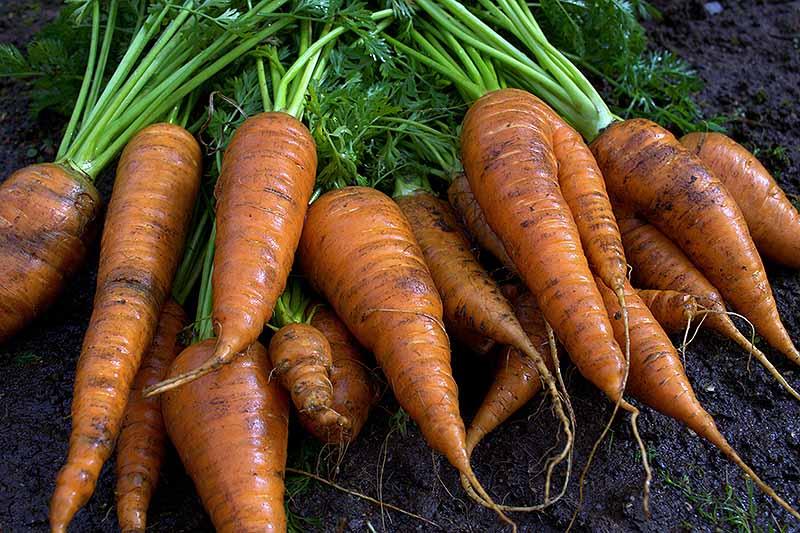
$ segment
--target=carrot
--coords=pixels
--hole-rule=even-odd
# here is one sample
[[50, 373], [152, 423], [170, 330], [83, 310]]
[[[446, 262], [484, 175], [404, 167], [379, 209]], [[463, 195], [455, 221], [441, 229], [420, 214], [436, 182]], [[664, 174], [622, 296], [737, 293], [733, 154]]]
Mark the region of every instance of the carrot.
[[592, 143], [592, 149], [603, 172], [610, 192], [620, 203], [646, 218], [661, 231], [668, 233], [717, 288], [731, 305], [750, 320], [765, 339], [799, 365], [800, 354], [782, 325], [764, 268], [739, 207], [721, 182], [687, 149], [668, 131], [645, 119], [635, 119], [611, 125]]
[[[679, 421], [707, 440], [744, 471], [764, 493], [772, 498], [796, 518], [800, 519], [800, 514], [791, 506], [777, 495], [774, 490], [761, 480], [738, 455], [718, 429], [712, 417], [699, 403], [685, 373], [678, 354], [666, 334], [631, 286], [626, 283], [625, 296], [628, 308], [631, 343], [631, 360], [630, 377], [627, 390], [636, 398], [658, 411]], [[603, 295], [617, 337], [623, 339], [625, 332], [621, 317], [621, 309], [615, 294], [597, 278], [597, 283]]]
[[792, 396], [799, 397], [797, 393], [761, 351], [757, 349], [735, 326], [726, 312], [722, 297], [711, 283], [693, 264], [679, 248], [655, 227], [615, 207], [628, 260], [632, 266], [633, 280], [636, 285], [650, 289], [672, 290], [693, 295], [699, 304], [709, 312], [704, 322], [707, 326], [735, 342], [754, 356], [767, 370]]
[[342, 415], [350, 423], [346, 426], [335, 424], [320, 424], [318, 420], [300, 412], [300, 421], [304, 428], [323, 442], [341, 444], [352, 442], [360, 432], [366, 422], [370, 409], [378, 399], [378, 389], [370, 371], [365, 353], [344, 324], [327, 305], [313, 305], [314, 310], [310, 324], [322, 333], [330, 344], [333, 362], [330, 373], [330, 377], [333, 387], [333, 396], [332, 409]]
[[497, 233], [526, 284], [535, 295], [545, 318], [552, 326], [581, 372], [613, 401], [620, 400], [624, 386], [625, 360], [616, 341], [601, 298], [584, 255], [578, 230], [559, 188], [558, 164], [553, 151], [553, 129], [549, 109], [538, 99], [524, 91], [505, 89], [490, 93], [475, 102], [466, 115], [461, 136], [462, 159], [470, 187], [492, 229]]
[[317, 419], [320, 424], [327, 425], [338, 422], [341, 426], [348, 426], [350, 422], [332, 409], [333, 397], [333, 386], [330, 379], [330, 374], [332, 363], [332, 350], [328, 341], [322, 333], [311, 325], [302, 323], [293, 323], [284, 326], [273, 335], [268, 350], [273, 368], [273, 374], [279, 378], [281, 383], [291, 394], [292, 402], [300, 413], [305, 413]]
[[489, 252], [497, 259], [511, 272], [516, 273], [516, 268], [499, 238], [489, 225], [469, 186], [469, 182], [462, 172], [453, 180], [448, 189], [448, 200], [468, 230], [470, 234], [481, 248]]
[[[541, 389], [541, 381], [532, 359], [513, 347], [505, 347], [498, 359], [495, 377], [481, 405], [467, 430], [467, 448], [471, 455], [475, 447], [487, 434], [495, 429], [533, 398]], [[548, 346], [548, 336], [546, 324], [533, 295], [526, 291], [514, 299], [514, 312], [522, 327], [533, 345], [540, 350], [546, 350]], [[545, 358], [549, 370], [553, 368], [553, 358]]]
[[283, 293], [292, 264], [315, 181], [317, 160], [316, 147], [309, 130], [293, 116], [282, 112], [264, 112], [249, 118], [238, 128], [224, 154], [221, 173], [217, 183], [216, 235], [212, 286], [214, 327], [217, 334], [217, 344], [212, 357], [197, 368], [189, 370], [185, 376], [175, 376], [147, 390], [148, 395], [158, 394], [213, 371], [232, 360], [234, 356], [255, 342], [271, 315], [279, 296]]
[[[178, 452], [217, 531], [235, 533], [249, 531], [286, 531], [286, 520], [284, 505], [284, 472], [287, 458], [289, 406], [285, 393], [275, 382], [270, 382], [271, 367], [265, 348], [257, 341], [248, 350], [219, 371], [164, 394], [162, 408], [167, 431]], [[170, 369], [170, 375], [179, 375], [199, 365], [213, 353], [216, 342], [212, 339], [191, 346], [182, 352]]]
[[755, 245], [762, 254], [775, 261], [793, 268], [800, 268], [800, 214], [764, 166], [745, 148], [724, 134], [711, 132], [707, 133], [690, 133], [680, 139], [681, 144], [698, 156], [709, 170], [722, 182], [741, 210]]
[[201, 175], [201, 156], [199, 144], [185, 129], [171, 124], [157, 124], [146, 128], [134, 137], [124, 150], [117, 169], [117, 176], [103, 234], [94, 309], [84, 341], [76, 377], [72, 409], [72, 430], [67, 461], [59, 473], [50, 508], [50, 523], [53, 531], [64, 531], [74, 514], [91, 496], [103, 464], [110, 455], [119, 431], [131, 386], [141, 360], [154, 335], [163, 303], [167, 298], [180, 255]]
[[637, 290], [638, 295], [660, 325], [668, 333], [677, 333], [687, 329], [700, 312], [701, 307], [695, 296], [682, 292], [670, 290]]
[[183, 309], [172, 300], [168, 300], [164, 306], [156, 333], [149, 351], [143, 360], [132, 387], [117, 445], [116, 462], [116, 503], [119, 526], [123, 533], [141, 533], [145, 532], [147, 508], [158, 481], [160, 467], [164, 456], [166, 436], [159, 398], [144, 398], [141, 394], [142, 389], [164, 378], [170, 365], [182, 348], [178, 336], [187, 319]]
[[361, 344], [374, 353], [402, 407], [419, 426], [428, 443], [447, 458], [456, 469], [466, 475], [483, 499], [491, 501], [473, 473], [466, 449], [464, 424], [459, 411], [457, 389], [450, 366], [450, 347], [442, 321], [442, 303], [411, 228], [396, 203], [379, 191], [362, 187], [346, 187], [323, 195], [310, 206], [299, 249], [300, 266], [309, 280], [326, 299]]
[[0, 344], [14, 335], [53, 302], [68, 280], [82, 264], [96, 233], [101, 204], [99, 195], [93, 184], [76, 172], [58, 164], [39, 164], [29, 166], [15, 172], [0, 185]]
[[486, 356], [492, 353], [497, 346], [497, 344], [494, 340], [483, 335], [471, 329], [449, 321], [445, 318], [444, 322], [446, 330], [451, 340], [453, 340], [462, 347], [479, 356]]
[[[513, 346], [531, 360], [554, 403], [554, 408], [566, 435], [566, 442], [561, 454], [551, 461], [548, 473], [569, 454], [572, 443], [572, 431], [561, 402], [561, 398], [554, 379], [537, 348], [532, 342], [519, 322], [510, 304], [501, 293], [500, 289], [474, 257], [469, 247], [469, 243], [448, 204], [422, 189], [411, 192], [400, 192], [396, 187], [396, 201], [409, 222], [443, 302], [446, 319], [490, 338], [501, 344]], [[545, 490], [545, 502], [549, 502], [549, 478]]]

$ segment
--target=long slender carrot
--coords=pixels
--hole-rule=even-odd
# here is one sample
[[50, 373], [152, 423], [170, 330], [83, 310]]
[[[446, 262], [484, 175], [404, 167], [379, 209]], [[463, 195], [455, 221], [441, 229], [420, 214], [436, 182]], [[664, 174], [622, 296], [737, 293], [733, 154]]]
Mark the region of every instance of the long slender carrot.
[[93, 184], [74, 171], [57, 164], [37, 164], [16, 171], [0, 185], [0, 344], [15, 334], [53, 302], [69, 278], [83, 262], [97, 229], [96, 220], [99, 216], [101, 200]]
[[395, 202], [377, 190], [361, 187], [348, 187], [324, 194], [314, 202], [309, 210], [299, 249], [300, 264], [308, 279], [327, 300], [360, 343], [375, 354], [400, 404], [417, 423], [429, 444], [444, 455], [457, 470], [467, 476], [482, 498], [491, 501], [473, 473], [466, 449], [464, 424], [459, 411], [457, 389], [450, 366], [450, 347], [442, 320], [442, 304], [411, 227]]
[[[658, 411], [679, 421], [710, 442], [749, 476], [763, 492], [769, 496], [796, 518], [800, 519], [800, 513], [777, 495], [774, 490], [761, 480], [755, 473], [738, 455], [718, 429], [712, 417], [699, 403], [685, 373], [678, 354], [668, 337], [634, 289], [628, 283], [625, 288], [626, 303], [628, 307], [631, 344], [631, 361], [630, 376], [627, 390], [636, 398]], [[616, 295], [598, 279], [598, 285], [603, 295], [617, 338], [624, 338], [624, 327], [621, 319], [616, 318], [621, 312]]]
[[611, 125], [592, 143], [592, 149], [602, 170], [610, 192], [620, 203], [646, 218], [654, 225], [670, 235], [719, 290], [731, 305], [750, 320], [765, 339], [800, 366], [800, 354], [782, 324], [761, 259], [752, 240], [740, 209], [725, 187], [694, 154], [680, 144], [673, 135], [653, 122], [643, 119], [634, 119]]
[[103, 464], [110, 455], [119, 431], [131, 386], [141, 360], [154, 335], [162, 305], [167, 298], [180, 255], [201, 175], [201, 156], [199, 144], [185, 129], [171, 124], [157, 124], [146, 128], [134, 137], [124, 150], [117, 169], [117, 176], [103, 234], [94, 309], [84, 341], [76, 377], [72, 411], [72, 430], [67, 461], [59, 473], [50, 508], [50, 523], [53, 531], [64, 531], [74, 514], [91, 496]]
[[320, 440], [327, 443], [344, 444], [351, 442], [357, 437], [366, 422], [370, 409], [378, 399], [378, 389], [371, 375], [368, 359], [362, 348], [333, 310], [326, 305], [312, 304], [314, 309], [310, 324], [321, 332], [330, 343], [333, 361], [330, 376], [333, 387], [333, 396], [332, 409], [347, 419], [349, 425], [331, 424], [321, 424], [319, 420], [301, 413], [299, 418], [302, 425]]
[[760, 252], [771, 259], [794, 268], [800, 268], [800, 214], [771, 175], [751, 152], [724, 134], [709, 131], [709, 133], [690, 133], [680, 139], [681, 144], [698, 156], [724, 185], [741, 210], [753, 240]]
[[461, 136], [462, 159], [470, 187], [492, 229], [497, 233], [526, 284], [536, 296], [545, 318], [552, 326], [582, 374], [614, 401], [620, 400], [623, 389], [625, 366], [624, 357], [615, 339], [606, 311], [583, 252], [577, 228], [559, 188], [557, 163], [553, 150], [553, 132], [549, 109], [539, 100], [524, 91], [506, 89], [490, 93], [474, 103], [466, 115]]
[[[286, 520], [284, 505], [284, 472], [287, 457], [289, 408], [286, 395], [276, 381], [270, 382], [271, 367], [265, 348], [257, 341], [249, 349], [219, 371], [165, 393], [162, 400], [164, 420], [168, 433], [193, 481], [217, 531], [234, 533], [254, 531], [286, 531]], [[171, 366], [170, 375], [179, 375], [199, 365], [213, 353], [215, 342], [212, 338], [185, 349]]]
[[458, 214], [470, 234], [481, 248], [489, 252], [512, 272], [516, 273], [516, 267], [504, 248], [503, 243], [489, 225], [469, 186], [469, 182], [462, 172], [453, 180], [448, 189], [448, 200]]
[[662, 290], [672, 290], [693, 295], [701, 306], [712, 312], [706, 316], [704, 323], [710, 328], [731, 339], [756, 358], [789, 393], [797, 397], [797, 393], [761, 351], [755, 348], [751, 342], [737, 329], [726, 312], [725, 306], [721, 296], [716, 289], [679, 248], [655, 227], [629, 214], [615, 206], [627, 258], [631, 265], [634, 283], [639, 287]]
[[143, 360], [132, 387], [117, 445], [116, 460], [116, 509], [120, 528], [123, 533], [145, 533], [148, 506], [158, 481], [161, 464], [165, 453], [166, 433], [162, 416], [160, 398], [144, 398], [141, 393], [144, 388], [164, 378], [172, 362], [182, 348], [178, 335], [187, 322], [185, 312], [176, 302], [168, 299], [163, 308], [158, 327], [151, 346]]

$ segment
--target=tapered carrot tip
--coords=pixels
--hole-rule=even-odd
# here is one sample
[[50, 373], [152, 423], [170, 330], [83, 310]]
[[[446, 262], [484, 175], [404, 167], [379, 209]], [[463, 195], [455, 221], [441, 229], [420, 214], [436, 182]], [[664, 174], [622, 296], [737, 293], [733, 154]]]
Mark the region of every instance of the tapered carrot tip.
[[96, 480], [81, 466], [70, 463], [61, 468], [57, 478], [56, 487], [50, 505], [50, 525], [52, 533], [62, 533], [67, 531], [67, 527], [77, 511], [85, 505], [92, 493]]
[[160, 382], [143, 390], [143, 396], [146, 398], [161, 394], [191, 382], [218, 369], [232, 361], [236, 354], [232, 350], [231, 345], [227, 344], [223, 346], [217, 346], [215, 354], [199, 367], [169, 379]]

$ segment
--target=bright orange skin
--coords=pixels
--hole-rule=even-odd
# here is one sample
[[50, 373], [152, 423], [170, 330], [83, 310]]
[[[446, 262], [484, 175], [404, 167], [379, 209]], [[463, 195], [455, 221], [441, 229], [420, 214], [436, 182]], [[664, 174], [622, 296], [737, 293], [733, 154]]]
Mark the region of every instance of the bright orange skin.
[[330, 375], [333, 386], [333, 410], [346, 418], [349, 423], [346, 427], [336, 423], [326, 423], [303, 413], [298, 416], [303, 427], [322, 442], [334, 444], [341, 444], [352, 442], [358, 435], [366, 422], [370, 410], [378, 398], [378, 388], [371, 374], [370, 369], [374, 362], [370, 363], [362, 348], [335, 313], [326, 305], [317, 305], [310, 323], [323, 334], [330, 344], [333, 362]]
[[348, 187], [323, 194], [309, 209], [299, 249], [300, 264], [308, 279], [330, 304], [359, 342], [374, 354], [400, 404], [417, 424], [431, 447], [440, 452], [461, 472], [471, 472], [465, 446], [465, 429], [459, 410], [457, 388], [451, 372], [449, 342], [442, 323], [442, 303], [408, 221], [393, 200], [375, 189], [360, 187]]
[[225, 153], [216, 191], [217, 203], [216, 217], [217, 231], [213, 278], [213, 317], [218, 339], [215, 355], [227, 361], [255, 341], [270, 318], [278, 297], [283, 293], [292, 264], [315, 181], [317, 161], [316, 146], [308, 129], [293, 116], [280, 112], [267, 112], [250, 117], [238, 128]]
[[273, 368], [273, 374], [290, 393], [293, 404], [300, 413], [306, 413], [319, 418], [321, 423], [334, 423], [340, 417], [332, 410], [333, 396], [333, 387], [330, 377], [332, 362], [332, 349], [326, 337], [316, 328], [308, 324], [294, 323], [284, 326], [272, 336], [268, 350]]
[[633, 119], [611, 125], [592, 143], [592, 149], [605, 177], [610, 194], [625, 207], [645, 218], [675, 241], [707, 277], [733, 307], [749, 319], [765, 339], [799, 365], [800, 354], [782, 325], [762, 261], [751, 238], [740, 208], [720, 180], [690, 151], [681, 145], [673, 135], [653, 122], [643, 119]]
[[[162, 405], [164, 420], [169, 435], [217, 531], [223, 533], [278, 532], [287, 530], [284, 506], [284, 474], [287, 456], [289, 405], [285, 392], [275, 380], [270, 380], [271, 366], [265, 348], [257, 342], [229, 364], [212, 373], [163, 394]], [[196, 367], [211, 356], [216, 342], [212, 338], [185, 349], [171, 366], [170, 375], [175, 376]]]
[[560, 189], [558, 177], [558, 162], [555, 157], [552, 112], [544, 103], [524, 91], [505, 89], [487, 94], [472, 105], [465, 118], [461, 136], [462, 160], [471, 189], [490, 226], [500, 238], [526, 284], [536, 296], [540, 308], [581, 372], [614, 402], [621, 397], [624, 371], [624, 357], [616, 341], [604, 306], [584, 254], [578, 229]]
[[29, 166], [15, 172], [0, 185], [0, 343], [6, 341], [36, 317], [55, 300], [67, 280], [83, 263], [90, 243], [94, 240], [101, 203], [98, 192], [92, 184], [75, 173], [57, 164], [39, 164]]
[[125, 416], [116, 448], [116, 509], [120, 528], [123, 533], [145, 533], [148, 506], [157, 484], [166, 446], [166, 434], [161, 409], [160, 397], [144, 398], [141, 393], [144, 388], [164, 379], [171, 363], [182, 349], [178, 336], [188, 321], [183, 310], [174, 300], [168, 300], [163, 309], [158, 327], [151, 346], [137, 373], [125, 411]]
[[[505, 346], [498, 359], [496, 375], [481, 405], [467, 430], [467, 446], [470, 453], [485, 435], [497, 428], [512, 415], [529, 402], [542, 388], [541, 378], [532, 360], [517, 349]], [[549, 341], [545, 321], [533, 295], [525, 290], [514, 298], [514, 311], [516, 316], [533, 345], [543, 354], [549, 353]], [[552, 357], [544, 357], [547, 368], [553, 369]]]
[[479, 246], [490, 253], [512, 272], [516, 272], [516, 268], [499, 238], [490, 227], [469, 186], [469, 182], [462, 172], [452, 182], [448, 189], [448, 200], [457, 214]]
[[141, 361], [154, 336], [163, 304], [168, 296], [183, 246], [201, 176], [201, 154], [199, 144], [185, 129], [169, 124], [155, 124], [140, 131], [127, 145], [120, 160], [103, 234], [93, 313], [84, 340], [76, 376], [72, 408], [72, 430], [67, 461], [59, 473], [50, 507], [51, 531], [65, 531], [75, 512], [86, 503], [93, 492], [101, 468], [110, 455], [119, 432], [131, 387]]
[[768, 258], [793, 268], [800, 268], [800, 214], [768, 171], [751, 152], [724, 134], [712, 132], [708, 133], [691, 133], [681, 138], [681, 144], [698, 156], [703, 162], [725, 186], [740, 208], [745, 219], [751, 236], [759, 251]]
[[694, 319], [698, 312], [698, 305], [697, 300], [693, 295], [671, 290], [638, 290], [637, 293], [661, 326], [668, 333], [676, 333], [684, 331], [689, 326], [689, 321]]

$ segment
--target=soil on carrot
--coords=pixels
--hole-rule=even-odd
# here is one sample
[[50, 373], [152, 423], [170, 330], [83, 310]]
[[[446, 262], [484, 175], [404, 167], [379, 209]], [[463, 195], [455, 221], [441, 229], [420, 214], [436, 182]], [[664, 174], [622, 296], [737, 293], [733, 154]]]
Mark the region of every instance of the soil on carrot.
[[[665, 19], [647, 24], [653, 43], [673, 50], [694, 65], [707, 83], [700, 97], [705, 112], [730, 116], [729, 133], [759, 154], [789, 194], [800, 194], [800, 40], [800, 9], [797, 2], [720, 1], [718, 7], [699, 0], [653, 0]], [[617, 419], [588, 476], [585, 500], [576, 525], [578, 531], [732, 530], [786, 526], [790, 531], [798, 528], [789, 516], [745, 481], [736, 467], [680, 425], [645, 408], [639, 422], [655, 473], [651, 497], [652, 519], [644, 520], [640, 496], [642, 470], [626, 419]], [[74, 369], [91, 310], [97, 257], [95, 251], [88, 268], [76, 277], [54, 307], [18, 337], [0, 348], [0, 451], [0, 531], [45, 531], [48, 503], [55, 476], [66, 455]], [[293, 422], [292, 463], [335, 478], [339, 484], [424, 516], [450, 531], [503, 531], [494, 513], [475, 505], [465, 495], [452, 468], [426, 446], [414, 424], [397, 415], [397, 403], [387, 394], [372, 415], [360, 438], [340, 457], [336, 450], [320, 449]], [[736, 449], [788, 502], [800, 503], [800, 407], [760, 367], [730, 341], [702, 332], [687, 350], [687, 370], [698, 396]], [[542, 458], [555, 440], [556, 423], [547, 405], [535, 401], [480, 444], [473, 457], [477, 475], [498, 501], [527, 503], [541, 500]], [[430, 531], [431, 525], [347, 495], [311, 480], [307, 485], [290, 476], [290, 506], [297, 528], [316, 531]], [[0, 177], [28, 163], [52, 158], [64, 122], [48, 115], [31, 121], [19, 84], [2, 82], [0, 92]], [[150, 510], [149, 530], [156, 532], [213, 530], [174, 451], [169, 452], [163, 477]], [[610, 414], [611, 406], [566, 363], [564, 367], [577, 418], [576, 467], [582, 468], [591, 445]], [[0, 19], [0, 40], [22, 45], [39, 24], [55, 16], [59, 1], [6, 0]], [[113, 490], [113, 463], [108, 463], [90, 504], [76, 515], [71, 532], [117, 531]], [[456, 347], [453, 362], [460, 387], [465, 418], [470, 419], [487, 385], [488, 366]], [[800, 274], [770, 265], [768, 270], [786, 327], [800, 343]], [[565, 529], [579, 498], [574, 480], [562, 501], [543, 513], [512, 515], [524, 531], [557, 531]], [[778, 354], [767, 352], [792, 385], [800, 385], [800, 371]], [[111, 180], [101, 177], [100, 189], [107, 199]]]

